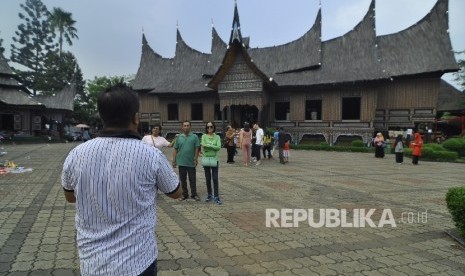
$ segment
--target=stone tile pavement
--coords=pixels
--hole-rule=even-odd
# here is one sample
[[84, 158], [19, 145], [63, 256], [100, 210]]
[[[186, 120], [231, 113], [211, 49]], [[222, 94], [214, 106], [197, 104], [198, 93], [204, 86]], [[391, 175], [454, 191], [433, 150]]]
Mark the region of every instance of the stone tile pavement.
[[[242, 167], [239, 154], [235, 164], [226, 164], [224, 149], [221, 154], [220, 175], [220, 192], [224, 203], [221, 207], [211, 203], [190, 201], [180, 202], [160, 195], [158, 203], [159, 275], [465, 275], [465, 250], [444, 232], [454, 227], [446, 207], [444, 198], [448, 187], [464, 185], [465, 164], [422, 162], [417, 166], [410, 165], [410, 158], [402, 165], [395, 164], [393, 155], [388, 155], [383, 159], [375, 159], [371, 154], [306, 151], [291, 151], [290, 163], [283, 165], [274, 160], [264, 160], [260, 166]], [[61, 166], [67, 153], [77, 144], [11, 145], [4, 146], [8, 154], [0, 158], [14, 161], [21, 166], [34, 168], [31, 173], [0, 175], [0, 275], [79, 275], [79, 262], [75, 244], [74, 205], [65, 203], [60, 185]], [[376, 209], [370, 218], [375, 226], [385, 219], [393, 219], [382, 227], [373, 227], [366, 223], [365, 227], [340, 227], [336, 220], [346, 218], [342, 214], [327, 222], [337, 225], [316, 227], [315, 223], [319, 221], [319, 212], [332, 209], [338, 211], [347, 210], [348, 223], [358, 221], [353, 213]], [[301, 222], [295, 227], [266, 227], [266, 209], [290, 209], [290, 213], [283, 212], [284, 218], [275, 220], [281, 226], [298, 222], [292, 216], [293, 212], [302, 217], [314, 212], [315, 218]], [[206, 192], [202, 167], [197, 168], [197, 187], [202, 198]], [[171, 158], [170, 148], [166, 154]]]

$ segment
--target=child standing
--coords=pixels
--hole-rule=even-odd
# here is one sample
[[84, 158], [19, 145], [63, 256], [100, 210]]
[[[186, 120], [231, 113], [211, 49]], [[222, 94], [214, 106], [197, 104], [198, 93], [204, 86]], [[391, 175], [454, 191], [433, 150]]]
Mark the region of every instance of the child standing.
[[283, 148], [283, 152], [284, 162], [286, 162], [287, 163], [289, 159], [290, 153], [290, 147], [289, 140], [286, 140], [286, 141]]

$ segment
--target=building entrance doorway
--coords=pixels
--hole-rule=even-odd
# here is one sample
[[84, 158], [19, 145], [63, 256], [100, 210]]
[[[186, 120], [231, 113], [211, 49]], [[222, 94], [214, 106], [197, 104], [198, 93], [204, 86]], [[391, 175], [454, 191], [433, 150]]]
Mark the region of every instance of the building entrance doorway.
[[231, 123], [234, 128], [242, 128], [244, 123], [245, 122], [249, 122], [252, 126], [252, 124], [257, 123], [258, 117], [258, 109], [256, 106], [252, 105], [232, 105], [231, 107], [230, 105], [231, 111]]

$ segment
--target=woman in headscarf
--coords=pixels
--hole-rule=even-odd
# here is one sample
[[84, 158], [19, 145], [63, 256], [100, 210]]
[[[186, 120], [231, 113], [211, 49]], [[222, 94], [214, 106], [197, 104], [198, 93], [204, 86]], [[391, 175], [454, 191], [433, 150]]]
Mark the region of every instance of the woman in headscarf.
[[375, 157], [378, 158], [383, 158], [385, 154], [384, 151], [384, 138], [382, 134], [383, 133], [378, 132], [374, 140], [375, 150]]
[[410, 143], [410, 145], [412, 148], [413, 149], [412, 154], [412, 163], [417, 166], [419, 158], [421, 155], [422, 151], [423, 141], [420, 134], [417, 131], [414, 135], [414, 139], [412, 143]]
[[396, 159], [396, 163], [401, 164], [403, 163], [403, 159], [404, 145], [402, 137], [402, 134], [399, 134], [396, 139], [394, 144], [394, 148]]

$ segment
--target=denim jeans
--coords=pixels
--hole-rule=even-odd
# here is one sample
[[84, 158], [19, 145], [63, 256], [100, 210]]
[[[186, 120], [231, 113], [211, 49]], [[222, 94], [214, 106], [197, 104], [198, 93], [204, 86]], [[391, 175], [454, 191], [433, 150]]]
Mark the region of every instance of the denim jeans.
[[188, 175], [191, 192], [191, 197], [193, 197], [197, 195], [196, 186], [196, 168], [194, 167], [178, 166], [179, 168], [179, 176], [181, 184], [183, 197], [188, 198], [189, 194], [187, 186], [187, 177]]
[[214, 195], [215, 197], [219, 197], [219, 193], [218, 174], [218, 166], [216, 167], [204, 167], [206, 181], [207, 191], [208, 195], [212, 195], [211, 179], [213, 178], [213, 185]]

